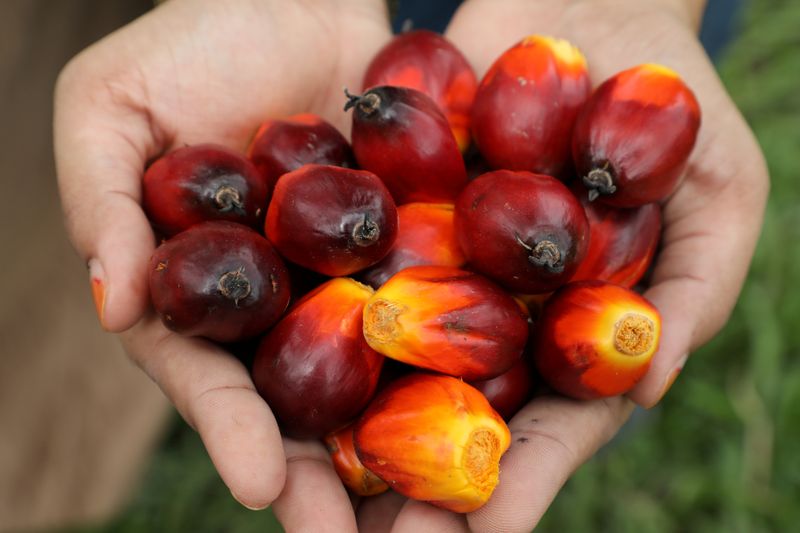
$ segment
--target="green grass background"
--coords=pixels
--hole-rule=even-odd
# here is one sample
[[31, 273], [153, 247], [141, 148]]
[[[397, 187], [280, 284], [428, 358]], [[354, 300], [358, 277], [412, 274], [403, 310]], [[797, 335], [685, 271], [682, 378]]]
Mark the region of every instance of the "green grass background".
[[[800, 519], [800, 43], [800, 2], [793, 0], [758, 0], [749, 5], [736, 41], [729, 47], [718, 68], [725, 84], [758, 136], [768, 161], [772, 180], [772, 192], [762, 237], [743, 294], [727, 327], [715, 340], [694, 355], [662, 406], [637, 419], [621, 436], [577, 472], [560, 493], [542, 522], [539, 531], [681, 532], [719, 532], [800, 531]], [[197, 436], [178, 420], [155, 456], [141, 486], [127, 510], [110, 523], [87, 531], [108, 532], [269, 532], [282, 530], [270, 512], [248, 512], [235, 503], [215, 472]]]

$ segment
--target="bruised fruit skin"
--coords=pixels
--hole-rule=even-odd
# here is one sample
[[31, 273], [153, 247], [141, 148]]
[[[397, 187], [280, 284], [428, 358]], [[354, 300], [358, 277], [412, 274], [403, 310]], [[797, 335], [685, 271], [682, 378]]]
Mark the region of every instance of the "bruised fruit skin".
[[693, 93], [675, 72], [661, 65], [644, 64], [617, 74], [598, 87], [580, 114], [573, 133], [572, 150], [575, 165], [591, 200], [598, 197], [604, 204], [620, 207], [635, 207], [663, 200], [675, 190], [695, 143], [701, 120], [699, 105]]
[[571, 165], [570, 145], [573, 126], [579, 111], [591, 93], [591, 86], [584, 57], [578, 49], [564, 40], [532, 34], [502, 54], [489, 69], [480, 83], [472, 110], [472, 132], [481, 153], [494, 169], [525, 170], [563, 178]]
[[362, 335], [362, 314], [364, 305], [373, 293], [372, 289], [347, 278], [338, 278], [325, 283], [301, 299], [264, 338], [258, 350], [252, 371], [253, 380], [259, 393], [266, 401], [276, 416], [285, 435], [295, 438], [320, 438], [350, 422], [365, 407], [375, 392], [384, 358], [368, 346]]
[[656, 308], [640, 295], [628, 289], [602, 281], [583, 281], [569, 284], [553, 295], [547, 302], [538, 328], [537, 345], [534, 354], [537, 368], [543, 379], [556, 391], [577, 399], [586, 400], [618, 395], [629, 391], [645, 374], [658, 347], [661, 330], [661, 318]]
[[354, 428], [352, 424], [342, 429], [325, 437], [324, 441], [329, 452], [336, 472], [346, 487], [359, 496], [372, 496], [385, 492], [389, 488], [387, 484], [364, 466], [356, 455], [353, 438]]
[[345, 137], [332, 125], [317, 115], [304, 113], [282, 119], [268, 120], [261, 125], [250, 144], [247, 155], [262, 175], [271, 192], [280, 176], [286, 173], [297, 169], [306, 164], [319, 164], [351, 168], [355, 166], [351, 148]]
[[532, 376], [533, 372], [526, 358], [524, 356], [508, 370], [497, 377], [487, 380], [470, 382], [470, 384], [482, 393], [496, 412], [502, 416], [505, 421], [513, 417], [532, 395], [534, 382]]
[[489, 499], [498, 481], [500, 458], [510, 445], [510, 432], [500, 416], [494, 411], [481, 393], [461, 380], [448, 376], [421, 374], [412, 374], [393, 383], [377, 396], [356, 424], [355, 433], [356, 452], [364, 465], [385, 481], [398, 493], [455, 512], [464, 513], [476, 510]]
[[375, 293], [364, 308], [364, 336], [372, 348], [386, 356], [401, 362], [470, 380], [490, 379], [506, 371], [520, 358], [528, 335], [527, 318], [516, 301], [495, 284], [477, 274], [451, 267], [433, 266], [420, 266], [405, 269], [391, 278]]
[[267, 214], [265, 227], [266, 235], [286, 259], [308, 269], [330, 276], [344, 276], [361, 270], [376, 263], [388, 254], [397, 236], [398, 217], [396, 207], [389, 192], [378, 177], [369, 172], [322, 165], [306, 165], [281, 177], [276, 185]]
[[456, 201], [455, 220], [456, 235], [470, 266], [516, 292], [531, 294], [550, 292], [568, 281], [584, 258], [589, 238], [589, 226], [582, 206], [566, 186], [554, 178], [522, 171], [499, 170], [482, 175], [467, 186]]
[[474, 71], [462, 53], [448, 40], [441, 35], [427, 30], [415, 30], [396, 35], [373, 59], [367, 69], [363, 85], [365, 89], [383, 85], [405, 87], [418, 90], [431, 97], [444, 113], [459, 147], [462, 152], [470, 145], [470, 112], [478, 84]]
[[233, 342], [249, 338], [264, 331], [279, 319], [289, 303], [290, 291], [288, 272], [282, 260], [268, 240], [249, 228], [232, 222], [214, 221], [198, 224], [167, 241], [156, 249], [150, 261], [149, 272], [149, 288], [153, 306], [167, 328], [185, 335], [205, 337], [220, 342]]
[[417, 90], [401, 87], [381, 86], [370, 89], [360, 96], [347, 94], [348, 100], [344, 110], [353, 109], [352, 144], [356, 159], [360, 167], [376, 174], [383, 180], [398, 205], [413, 202], [452, 202], [467, 181], [464, 161], [446, 118], [432, 99]]
[[579, 197], [589, 221], [590, 231], [589, 246], [585, 257], [572, 277], [572, 281], [587, 280], [603, 280], [629, 288], [635, 286], [644, 275], [649, 267], [657, 250], [661, 229], [661, 212], [658, 204], [648, 204], [637, 208], [627, 209], [616, 208], [589, 201], [584, 193]]
[[453, 220], [454, 210], [453, 204], [410, 203], [398, 207], [399, 227], [396, 241], [392, 249], [386, 257], [377, 264], [360, 274], [360, 279], [376, 288], [380, 287], [392, 276], [402, 270], [412, 266], [431, 265], [461, 267], [466, 261], [456, 239]]
[[227, 220], [260, 229], [270, 191], [254, 166], [243, 156], [225, 147], [211, 144], [201, 144], [177, 149], [156, 160], [145, 172], [142, 183], [142, 203], [149, 220], [157, 230], [167, 237], [177, 234], [195, 224], [210, 220]]

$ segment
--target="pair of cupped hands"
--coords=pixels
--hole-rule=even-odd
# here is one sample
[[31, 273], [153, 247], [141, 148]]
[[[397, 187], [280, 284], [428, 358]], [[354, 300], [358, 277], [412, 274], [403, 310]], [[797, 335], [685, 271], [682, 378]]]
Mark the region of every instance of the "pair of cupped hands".
[[201, 437], [221, 477], [239, 502], [254, 510], [270, 505], [287, 531], [500, 531], [506, 533], [533, 529], [567, 478], [617, 432], [637, 403], [648, 408], [656, 404], [676, 378], [691, 351], [711, 338], [725, 323], [738, 297], [759, 233], [768, 190], [767, 170], [757, 143], [714, 71], [695, 35], [704, 3], [690, 0], [468, 0], [457, 11], [445, 34], [467, 57], [480, 77], [500, 53], [528, 34], [539, 33], [568, 39], [585, 53], [594, 85], [623, 69], [645, 62], [662, 63], [677, 71], [694, 91], [702, 107], [703, 124], [682, 185], [663, 206], [664, 234], [647, 295], [663, 315], [663, 338], [648, 375], [625, 397], [583, 402], [552, 396], [536, 397], [509, 422], [513, 442], [501, 462], [500, 482], [487, 505], [462, 516], [390, 493], [370, 498], [349, 498], [320, 442], [283, 439], [269, 407], [257, 393], [243, 363], [206, 340], [182, 337], [165, 329], [148, 305], [147, 264], [157, 242], [141, 207], [141, 177], [149, 159], [186, 144], [212, 142], [243, 150], [257, 125], [266, 118], [316, 112], [348, 134], [351, 117], [343, 111], [343, 87], [358, 91], [367, 62], [391, 37], [385, 0], [171, 0], [84, 51], [64, 68], [56, 88], [55, 152], [66, 224], [75, 247], [89, 266], [100, 320], [105, 330], [118, 333], [131, 358], [156, 382]]

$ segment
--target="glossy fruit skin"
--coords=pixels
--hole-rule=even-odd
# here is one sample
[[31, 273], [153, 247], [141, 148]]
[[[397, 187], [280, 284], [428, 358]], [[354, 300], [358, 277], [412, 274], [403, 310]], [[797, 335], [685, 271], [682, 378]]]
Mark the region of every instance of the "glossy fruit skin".
[[659, 204], [649, 204], [636, 208], [626, 209], [616, 208], [596, 202], [590, 202], [587, 196], [576, 189], [581, 186], [572, 189], [577, 193], [586, 213], [590, 228], [589, 244], [586, 255], [573, 276], [572, 281], [588, 280], [592, 279], [606, 281], [629, 288], [634, 287], [642, 278], [651, 264], [657, 250], [661, 232], [661, 210]]
[[618, 395], [627, 392], [644, 376], [658, 347], [661, 329], [661, 318], [656, 308], [640, 295], [626, 288], [600, 281], [582, 281], [569, 284], [557, 292], [548, 300], [538, 327], [536, 348], [534, 355], [537, 368], [544, 381], [558, 392], [576, 399], [587, 400]]
[[142, 183], [142, 204], [149, 220], [158, 231], [166, 237], [170, 237], [198, 223], [210, 220], [227, 220], [259, 229], [262, 223], [270, 191], [256, 169], [245, 157], [223, 146], [208, 144], [201, 144], [177, 149], [154, 161], [145, 172]]
[[570, 145], [573, 126], [580, 109], [590, 95], [591, 86], [584, 57], [579, 50], [566, 41], [532, 34], [502, 54], [489, 69], [480, 83], [472, 110], [472, 132], [480, 151], [492, 167], [497, 169], [524, 170], [564, 178], [571, 167]]
[[579, 116], [573, 133], [572, 150], [576, 170], [594, 198], [597, 194], [603, 203], [618, 207], [635, 207], [662, 200], [669, 196], [677, 187], [695, 143], [701, 120], [699, 105], [693, 93], [674, 71], [660, 65], [644, 64], [619, 73], [607, 80], [596, 89]]
[[372, 398], [380, 375], [383, 357], [368, 346], [362, 335], [362, 308], [372, 294], [372, 289], [347, 278], [336, 278], [315, 289], [292, 307], [286, 315], [261, 341], [253, 366], [252, 377], [258, 391], [272, 409], [285, 435], [295, 438], [319, 438], [341, 428], [356, 417]]
[[359, 166], [376, 174], [383, 180], [398, 205], [413, 202], [451, 202], [467, 182], [465, 164], [447, 120], [433, 100], [424, 94], [413, 89], [387, 86], [380, 86], [369, 90], [359, 97], [349, 95], [346, 109], [353, 108], [352, 146]]
[[364, 465], [389, 484], [392, 489], [407, 497], [427, 502], [450, 511], [465, 513], [481, 507], [490, 497], [498, 480], [499, 460], [510, 444], [510, 432], [500, 416], [494, 411], [480, 392], [457, 378], [442, 375], [412, 374], [393, 383], [374, 400], [356, 424], [355, 433], [356, 452]]
[[470, 382], [470, 384], [482, 393], [496, 412], [501, 415], [504, 420], [510, 420], [530, 398], [533, 392], [534, 382], [532, 368], [526, 357], [522, 357], [509, 370], [494, 378], [487, 380]]
[[265, 228], [266, 235], [286, 259], [310, 270], [333, 277], [351, 274], [376, 263], [388, 254], [397, 236], [398, 217], [395, 202], [379, 178], [370, 172], [323, 165], [306, 165], [281, 177], [276, 185], [267, 214]]
[[550, 292], [567, 282], [583, 259], [588, 245], [589, 227], [583, 208], [566, 186], [554, 178], [522, 171], [499, 170], [485, 174], [472, 181], [457, 198], [454, 220], [458, 241], [471, 267], [516, 292], [534, 294]]
[[377, 264], [360, 274], [359, 278], [376, 289], [384, 284], [393, 275], [406, 268], [413, 266], [432, 265], [458, 267], [463, 266], [466, 261], [457, 241], [453, 222], [454, 210], [453, 204], [410, 203], [398, 207], [399, 225], [397, 238], [389, 254]]
[[355, 450], [353, 437], [354, 431], [354, 425], [349, 425], [325, 437], [324, 441], [331, 457], [335, 471], [346, 487], [359, 496], [372, 496], [385, 492], [389, 488], [387, 484], [364, 466], [358, 458]]
[[183, 335], [200, 336], [220, 342], [235, 342], [252, 337], [264, 331], [277, 321], [286, 308], [290, 298], [290, 284], [287, 270], [282, 260], [268, 240], [249, 228], [232, 222], [212, 221], [198, 224], [168, 240], [157, 248], [149, 262], [149, 286], [152, 303], [166, 327]]
[[521, 356], [528, 334], [527, 318], [516, 301], [498, 286], [480, 275], [451, 267], [433, 266], [420, 266], [405, 269], [391, 278], [375, 293], [364, 308], [364, 334], [367, 341], [376, 351], [401, 362], [470, 380], [490, 379], [508, 370]]
[[280, 119], [268, 120], [259, 127], [247, 150], [247, 155], [262, 175], [271, 192], [281, 175], [297, 169], [306, 164], [320, 164], [351, 168], [355, 167], [352, 151], [347, 140], [334, 126], [315, 114], [303, 113]]
[[378, 52], [369, 65], [365, 74], [363, 85], [364, 89], [385, 85], [404, 87], [415, 89], [428, 95], [443, 111], [461, 151], [466, 150], [470, 143], [470, 113], [478, 83], [475, 73], [464, 55], [448, 40], [438, 33], [425, 30], [415, 30], [398, 34]]

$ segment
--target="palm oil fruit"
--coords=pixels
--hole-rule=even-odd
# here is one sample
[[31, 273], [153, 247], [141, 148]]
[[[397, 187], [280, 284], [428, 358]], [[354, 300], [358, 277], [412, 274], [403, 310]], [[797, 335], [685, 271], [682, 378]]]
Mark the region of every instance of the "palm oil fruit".
[[479, 391], [460, 380], [449, 376], [421, 374], [413, 374], [394, 382], [376, 397], [356, 424], [354, 437], [356, 451], [362, 463], [400, 494], [455, 512], [464, 513], [476, 510], [487, 502], [499, 480], [499, 460], [510, 444], [510, 433], [507, 426]]
[[370, 298], [364, 309], [364, 336], [371, 347], [386, 356], [404, 363], [470, 380], [490, 379], [508, 370], [521, 356], [528, 336], [527, 317], [516, 301], [498, 286], [477, 274], [451, 267], [435, 266], [419, 266], [405, 269], [391, 278]]
[[645, 274], [651, 263], [656, 252], [661, 231], [661, 211], [658, 204], [649, 204], [636, 208], [626, 209], [616, 208], [595, 202], [590, 202], [585, 194], [580, 194], [580, 190], [572, 189], [578, 193], [588, 219], [590, 230], [589, 244], [586, 255], [573, 276], [571, 281], [588, 280], [599, 280], [611, 282], [628, 288], [634, 287]]
[[533, 371], [526, 357], [521, 357], [509, 370], [494, 378], [487, 380], [470, 382], [470, 384], [482, 393], [495, 411], [502, 416], [504, 420], [509, 420], [513, 417], [532, 395], [534, 382], [533, 377]]
[[571, 167], [570, 146], [573, 125], [581, 107], [589, 97], [591, 86], [584, 57], [579, 50], [567, 41], [539, 35], [532, 35], [524, 39], [502, 54], [489, 69], [479, 85], [472, 110], [472, 130], [475, 141], [481, 153], [491, 166], [497, 169], [524, 170], [564, 178]]
[[388, 255], [378, 263], [360, 274], [359, 278], [375, 288], [379, 287], [395, 274], [408, 267], [426, 265], [461, 267], [466, 261], [456, 239], [453, 220], [454, 208], [453, 204], [410, 203], [398, 207], [399, 227], [396, 241]]
[[629, 289], [601, 281], [582, 281], [568, 284], [557, 292], [547, 301], [538, 327], [536, 348], [534, 355], [537, 368], [544, 381], [558, 392], [576, 399], [587, 400], [619, 395], [629, 391], [645, 374], [658, 347], [661, 330], [661, 318], [656, 308], [643, 297]]
[[470, 113], [478, 83], [474, 71], [462, 53], [448, 40], [440, 34], [425, 30], [416, 30], [398, 34], [373, 58], [366, 71], [363, 85], [365, 89], [377, 86], [387, 85], [411, 88], [424, 93], [432, 98], [445, 114], [458, 145], [462, 152], [470, 145]]
[[335, 471], [346, 487], [358, 496], [372, 496], [385, 492], [389, 488], [387, 484], [362, 464], [356, 453], [354, 445], [354, 425], [349, 425], [325, 437], [324, 441], [331, 457]]
[[165, 237], [170, 237], [198, 223], [210, 220], [225, 220], [259, 228], [262, 223], [269, 193], [269, 189], [255, 167], [243, 156], [223, 146], [211, 144], [201, 144], [177, 149], [156, 160], [145, 172], [142, 183], [142, 200], [143, 208], [154, 227]]
[[546, 293], [558, 288], [569, 280], [584, 257], [589, 239], [589, 226], [582, 206], [565, 185], [553, 177], [522, 171], [497, 170], [483, 175], [472, 181], [462, 192], [456, 202], [454, 222], [459, 243], [471, 267], [514, 291], [526, 294]]
[[305, 164], [318, 164], [352, 168], [354, 164], [352, 151], [346, 139], [334, 126], [315, 114], [303, 113], [280, 119], [268, 120], [261, 125], [252, 140], [246, 154], [262, 175], [271, 191], [281, 175], [299, 168]]
[[635, 207], [665, 199], [675, 190], [694, 146], [701, 120], [699, 105], [693, 93], [675, 72], [663, 65], [645, 64], [621, 72], [607, 80], [596, 89], [579, 116], [573, 133], [572, 150], [575, 166], [591, 201], [599, 197], [603, 203], [619, 207]]
[[413, 202], [452, 202], [467, 181], [465, 164], [447, 120], [434, 101], [426, 95], [414, 89], [388, 86], [381, 86], [368, 89], [362, 96], [347, 94], [346, 110], [353, 109], [352, 145], [357, 163], [361, 168], [377, 174], [383, 180], [398, 205]]
[[211, 221], [198, 224], [179, 234], [159, 246], [151, 257], [149, 271], [149, 288], [153, 306], [167, 328], [185, 335], [198, 336], [221, 342], [235, 342], [252, 337], [263, 332], [278, 320], [288, 305], [290, 292], [288, 272], [282, 260], [269, 241], [250, 228], [235, 223], [223, 221]]
[[396, 207], [389, 192], [378, 177], [370, 172], [330, 166], [309, 164], [282, 176], [277, 182], [267, 214], [265, 229], [266, 235], [286, 259], [310, 270], [333, 277], [348, 275], [375, 264], [388, 254], [397, 236], [398, 217]]
[[286, 435], [295, 438], [320, 438], [342, 427], [355, 418], [366, 406], [374, 394], [381, 371], [383, 357], [368, 346], [362, 334], [362, 315], [364, 305], [372, 295], [372, 289], [349, 278], [336, 278], [322, 285], [301, 299], [266, 335], [259, 346], [252, 370], [252, 377], [258, 391], [268, 404], [279, 421]]

